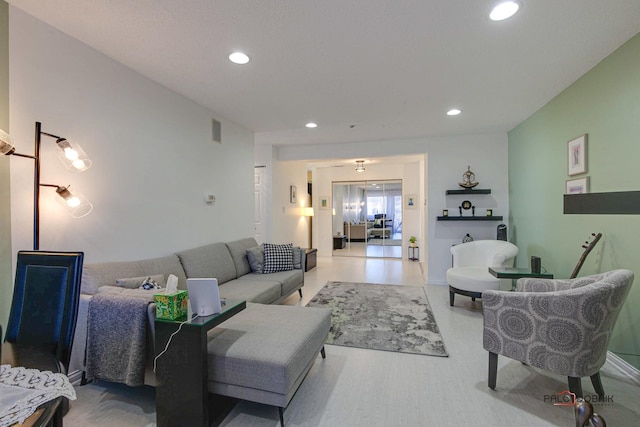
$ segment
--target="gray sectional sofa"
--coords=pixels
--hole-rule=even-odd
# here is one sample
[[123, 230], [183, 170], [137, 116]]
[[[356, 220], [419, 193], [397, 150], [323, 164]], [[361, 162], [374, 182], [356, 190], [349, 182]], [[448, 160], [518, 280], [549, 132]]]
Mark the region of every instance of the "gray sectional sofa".
[[[182, 251], [165, 257], [133, 261], [84, 264], [79, 311], [70, 365], [70, 372], [86, 370], [85, 352], [86, 348], [88, 328], [87, 322], [90, 302], [94, 295], [102, 293], [128, 295], [152, 291], [139, 291], [116, 286], [116, 281], [122, 282], [122, 279], [161, 275], [166, 279], [170, 273], [178, 277], [178, 289], [186, 289], [186, 278], [216, 277], [218, 280], [221, 297], [233, 300], [245, 300], [249, 303], [278, 304], [298, 290], [302, 296], [301, 289], [304, 285], [305, 249], [294, 247], [293, 270], [264, 274], [253, 274], [247, 255], [247, 250], [259, 246], [253, 237], [239, 240], [226, 243], [221, 242]], [[150, 303], [147, 308], [148, 329], [153, 333], [148, 335], [147, 353], [147, 365], [152, 368], [153, 354], [153, 338], [155, 311], [155, 303]], [[144, 384], [155, 385], [155, 377], [151, 369], [147, 369], [144, 379]]]

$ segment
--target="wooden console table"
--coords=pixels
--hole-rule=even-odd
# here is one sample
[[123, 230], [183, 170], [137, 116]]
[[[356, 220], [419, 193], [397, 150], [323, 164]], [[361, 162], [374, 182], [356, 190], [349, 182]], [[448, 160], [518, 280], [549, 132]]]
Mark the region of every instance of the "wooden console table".
[[[158, 427], [197, 426], [209, 427], [208, 388], [208, 369], [207, 332], [246, 308], [246, 301], [227, 301], [220, 313], [204, 317], [197, 317], [185, 323], [180, 331], [172, 339], [167, 351], [157, 359], [156, 370], [156, 414]], [[155, 319], [155, 356], [164, 351], [170, 336], [176, 331], [184, 320], [167, 320]]]

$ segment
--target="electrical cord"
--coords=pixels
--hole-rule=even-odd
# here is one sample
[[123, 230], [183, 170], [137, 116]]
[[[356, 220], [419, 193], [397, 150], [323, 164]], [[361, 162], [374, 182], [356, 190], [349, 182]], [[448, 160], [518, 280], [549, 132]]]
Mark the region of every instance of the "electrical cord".
[[196, 313], [195, 316], [180, 323], [179, 327], [178, 328], [175, 332], [171, 334], [163, 351], [158, 354], [154, 359], [153, 366], [153, 371], [155, 374], [156, 370], [157, 362], [158, 358], [162, 356], [167, 351], [173, 337], [178, 333], [179, 333], [183, 325], [195, 319], [200, 316]]

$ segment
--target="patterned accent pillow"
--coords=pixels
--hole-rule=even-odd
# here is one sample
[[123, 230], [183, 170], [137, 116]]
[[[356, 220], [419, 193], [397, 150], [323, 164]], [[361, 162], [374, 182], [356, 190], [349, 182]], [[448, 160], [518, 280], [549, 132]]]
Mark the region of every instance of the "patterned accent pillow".
[[291, 242], [290, 244], [277, 245], [268, 243], [264, 243], [264, 260], [263, 273], [270, 273], [293, 270], [293, 251]]

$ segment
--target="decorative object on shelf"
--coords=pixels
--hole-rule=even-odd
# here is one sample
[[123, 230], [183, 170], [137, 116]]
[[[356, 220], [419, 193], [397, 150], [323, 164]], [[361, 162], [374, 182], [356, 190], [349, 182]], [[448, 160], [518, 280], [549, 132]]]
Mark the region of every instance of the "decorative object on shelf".
[[568, 163], [568, 175], [571, 176], [587, 172], [587, 134], [584, 134], [568, 142], [567, 165]]
[[42, 131], [40, 122], [35, 122], [35, 132], [34, 155], [16, 153], [13, 144], [13, 138], [0, 129], [0, 154], [11, 155], [27, 158], [34, 160], [34, 186], [33, 219], [33, 242], [34, 250], [39, 250], [40, 187], [49, 187], [56, 188], [56, 192], [60, 199], [58, 203], [65, 207], [74, 218], [80, 218], [91, 212], [93, 205], [83, 196], [75, 190], [69, 190], [69, 186], [41, 183], [40, 172], [41, 161], [40, 156], [41, 140], [43, 135], [56, 139], [56, 144], [59, 149], [58, 156], [68, 170], [83, 172], [91, 167], [92, 163], [82, 148], [76, 143], [71, 143], [65, 138]]
[[416, 243], [417, 239], [415, 236], [411, 236], [409, 239], [409, 241], [412, 247], [416, 247]]
[[297, 191], [296, 186], [291, 185], [290, 188], [290, 203], [295, 204], [297, 201]]
[[444, 217], [448, 217], [448, 209], [444, 209], [442, 212], [442, 216]]
[[474, 240], [472, 236], [468, 233], [463, 237], [462, 242], [462, 243], [466, 243], [471, 242]]
[[475, 174], [470, 170], [470, 166], [468, 166], [468, 170], [464, 173], [463, 174], [463, 182], [459, 183], [460, 186], [466, 189], [470, 189], [475, 187], [480, 183], [475, 181]]
[[405, 208], [408, 209], [416, 209], [417, 207], [417, 196], [412, 194], [407, 194], [409, 195], [405, 195]]
[[472, 204], [470, 201], [466, 200], [464, 201], [463, 201], [459, 208], [460, 216], [462, 216], [462, 210], [468, 210], [472, 208]]
[[566, 181], [566, 190], [565, 194], [583, 194], [589, 192], [589, 177], [584, 177], [582, 178], [574, 179]]
[[486, 216], [490, 217], [491, 216], [493, 215], [492, 209], [486, 209]]
[[357, 160], [356, 162], [356, 166], [355, 171], [359, 172], [363, 172], [367, 169], [364, 168], [364, 160]]
[[475, 216], [475, 206], [472, 206], [472, 216]]

